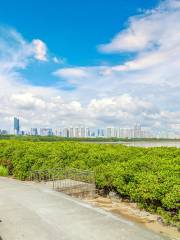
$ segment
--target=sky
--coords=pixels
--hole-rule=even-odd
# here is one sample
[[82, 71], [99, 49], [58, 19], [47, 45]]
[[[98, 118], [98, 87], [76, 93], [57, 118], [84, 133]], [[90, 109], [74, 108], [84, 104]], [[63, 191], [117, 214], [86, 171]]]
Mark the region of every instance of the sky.
[[166, 0], [162, 1], [154, 0], [145, 1], [141, 0], [100, 0], [96, 1], [70, 0], [38, 1], [9, 0], [1, 2], [0, 13], [0, 129], [11, 129], [13, 117], [16, 116], [20, 118], [22, 128], [27, 129], [33, 127], [61, 127], [72, 126], [105, 127], [109, 126], [128, 127], [138, 124], [155, 133], [168, 131], [180, 135], [180, 76], [179, 72], [180, 66], [180, 0]]

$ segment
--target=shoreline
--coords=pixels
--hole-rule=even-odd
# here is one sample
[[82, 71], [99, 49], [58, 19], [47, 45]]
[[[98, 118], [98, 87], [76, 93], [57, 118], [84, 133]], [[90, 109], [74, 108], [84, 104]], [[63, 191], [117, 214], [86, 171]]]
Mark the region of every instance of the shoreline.
[[120, 199], [113, 199], [105, 197], [98, 196], [97, 198], [89, 200], [88, 199], [86, 200], [94, 206], [98, 207], [117, 215], [117, 216], [120, 215], [124, 217], [128, 220], [130, 220], [138, 224], [140, 224], [152, 231], [170, 238], [172, 240], [180, 240], [180, 233], [176, 227], [171, 226], [162, 224], [158, 219], [158, 215], [147, 212], [138, 208], [136, 203], [131, 203], [119, 200]]

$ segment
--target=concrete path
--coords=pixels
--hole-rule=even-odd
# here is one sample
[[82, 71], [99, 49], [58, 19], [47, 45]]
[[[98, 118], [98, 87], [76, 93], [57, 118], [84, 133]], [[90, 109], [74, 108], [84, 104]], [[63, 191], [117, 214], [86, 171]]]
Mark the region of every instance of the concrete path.
[[0, 177], [0, 221], [0, 235], [3, 240], [163, 240], [164, 238], [153, 233], [135, 224], [124, 219], [111, 214], [101, 209], [93, 207], [85, 202], [69, 197], [61, 193], [55, 192], [39, 184], [31, 183], [27, 183]]

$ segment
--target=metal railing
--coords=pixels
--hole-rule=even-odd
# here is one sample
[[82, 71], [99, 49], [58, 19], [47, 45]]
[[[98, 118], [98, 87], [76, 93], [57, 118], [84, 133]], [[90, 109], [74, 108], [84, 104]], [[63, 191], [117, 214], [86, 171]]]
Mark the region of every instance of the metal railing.
[[46, 170], [39, 170], [31, 171], [30, 174], [30, 180], [33, 181], [46, 183], [47, 185], [57, 191], [66, 193], [67, 194], [72, 196], [83, 197], [94, 197], [96, 189], [95, 186], [95, 179], [94, 172], [88, 170], [72, 169], [50, 169]]

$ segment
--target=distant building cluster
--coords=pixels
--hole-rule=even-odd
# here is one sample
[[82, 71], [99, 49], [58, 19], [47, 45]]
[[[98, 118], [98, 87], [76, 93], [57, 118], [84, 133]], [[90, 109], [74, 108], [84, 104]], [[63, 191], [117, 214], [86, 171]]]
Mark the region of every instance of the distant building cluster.
[[[53, 130], [48, 128], [44, 128], [40, 129], [40, 135], [43, 136], [50, 136], [54, 135], [57, 136], [75, 138], [98, 137], [117, 138], [147, 138], [152, 137], [152, 135], [146, 131], [142, 130], [141, 126], [137, 125], [133, 128], [125, 128], [109, 127], [105, 129], [92, 129], [85, 127], [79, 127], [61, 128]], [[35, 131], [38, 136], [37, 130], [31, 129], [31, 135], [35, 135], [33, 134]]]
[[90, 137], [104, 137], [105, 135], [104, 130], [102, 129], [93, 130], [89, 128], [83, 127], [69, 127], [71, 128], [66, 127], [64, 128], [57, 128], [53, 130], [54, 129], [48, 128], [41, 128], [39, 129], [35, 128], [31, 128], [30, 132], [27, 134], [34, 136], [40, 135], [41, 136], [57, 136], [73, 138]]
[[60, 136], [74, 138], [92, 137], [103, 137], [105, 136], [104, 131], [103, 129], [92, 129], [85, 127], [72, 127], [68, 128], [60, 128], [55, 130], [55, 134], [56, 136]]
[[[136, 125], [132, 128], [109, 127], [105, 128], [100, 128], [78, 127], [66, 127], [53, 129], [51, 128], [32, 128], [28, 131], [25, 131], [21, 130], [20, 124], [20, 120], [18, 118], [14, 117], [13, 126], [13, 133], [16, 135], [21, 135], [42, 136], [57, 136], [69, 138], [93, 138], [97, 137], [116, 138], [147, 138], [152, 137], [152, 135], [146, 131], [143, 130], [140, 125]], [[5, 130], [0, 130], [0, 134], [7, 134], [9, 133]]]
[[104, 138], [120, 138], [124, 139], [145, 138], [169, 138], [173, 139], [180, 138], [180, 135], [170, 134], [169, 135], [166, 131], [166, 134], [162, 133], [156, 135], [156, 136], [145, 130], [140, 125], [136, 125], [132, 128], [113, 127], [101, 128], [91, 128], [82, 126], [74, 127], [66, 127], [51, 129], [53, 128], [32, 128], [29, 130], [24, 131], [21, 127], [19, 118], [15, 117], [14, 116], [13, 125], [13, 133], [12, 131], [8, 131], [4, 129], [0, 129], [0, 135], [4, 135], [11, 134], [20, 135], [41, 136], [58, 136], [68, 138], [97, 138], [95, 137]]
[[7, 135], [8, 133], [8, 131], [3, 129], [0, 129], [0, 135]]
[[128, 139], [135, 138], [149, 138], [153, 136], [147, 131], [142, 130], [141, 126], [139, 125], [135, 125], [134, 128], [115, 128], [117, 127], [110, 128], [112, 127], [107, 128], [106, 135], [109, 138], [113, 137], [116, 138], [130, 138]]

